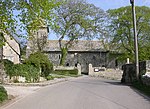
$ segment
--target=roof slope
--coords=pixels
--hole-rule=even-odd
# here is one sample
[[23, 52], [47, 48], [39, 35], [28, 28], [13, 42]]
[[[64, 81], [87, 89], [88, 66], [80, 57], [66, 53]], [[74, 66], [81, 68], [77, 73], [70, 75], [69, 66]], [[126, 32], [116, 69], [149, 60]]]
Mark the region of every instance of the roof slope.
[[[101, 51], [104, 51], [104, 49], [101, 43], [99, 42], [101, 41], [97, 41], [85, 40], [79, 40], [74, 42], [73, 43], [72, 45], [69, 49], [69, 51], [99, 51], [97, 50]], [[48, 40], [47, 45], [44, 50], [47, 51], [60, 51], [59, 43], [58, 40]], [[68, 40], [63, 40], [62, 45], [66, 43], [67, 41]]]

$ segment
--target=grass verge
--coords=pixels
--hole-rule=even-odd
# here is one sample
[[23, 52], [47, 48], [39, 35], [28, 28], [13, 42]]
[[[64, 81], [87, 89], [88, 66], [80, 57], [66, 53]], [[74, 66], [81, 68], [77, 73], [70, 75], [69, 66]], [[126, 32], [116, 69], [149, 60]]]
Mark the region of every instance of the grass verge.
[[3, 86], [0, 86], [0, 104], [6, 100], [8, 99], [8, 97], [7, 92]]
[[132, 85], [133, 87], [137, 89], [141, 92], [150, 97], [150, 86], [145, 85], [140, 82], [134, 82]]

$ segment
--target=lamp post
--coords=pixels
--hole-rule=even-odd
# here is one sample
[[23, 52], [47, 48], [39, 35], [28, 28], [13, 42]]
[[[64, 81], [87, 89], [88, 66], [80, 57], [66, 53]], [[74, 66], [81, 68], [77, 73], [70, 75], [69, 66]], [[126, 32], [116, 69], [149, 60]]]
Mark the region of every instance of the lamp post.
[[130, 0], [130, 2], [132, 6], [132, 11], [133, 23], [134, 37], [134, 43], [135, 51], [135, 55], [136, 69], [136, 77], [138, 81], [139, 79], [139, 65], [138, 52], [138, 42], [136, 28], [136, 19], [135, 8], [135, 4], [134, 0]]

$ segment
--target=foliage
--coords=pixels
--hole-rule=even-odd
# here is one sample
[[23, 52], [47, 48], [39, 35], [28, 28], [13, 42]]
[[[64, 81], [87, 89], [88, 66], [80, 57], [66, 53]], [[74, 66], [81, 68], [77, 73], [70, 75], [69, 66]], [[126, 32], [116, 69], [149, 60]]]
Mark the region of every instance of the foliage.
[[1, 61], [3, 61], [6, 73], [6, 74], [10, 76], [10, 79], [12, 77], [14, 72], [13, 72], [12, 68], [14, 64], [13, 63], [12, 61], [5, 59], [3, 60]]
[[38, 69], [32, 65], [22, 64], [16, 64], [12, 67], [13, 75], [14, 76], [22, 76], [26, 78], [26, 82], [38, 82], [39, 80], [39, 74], [40, 76], [39, 71], [39, 69]]
[[63, 75], [68, 76], [78, 75], [78, 70], [76, 69], [74, 70], [57, 70], [53, 71], [53, 74]]
[[53, 80], [54, 78], [54, 77], [50, 75], [45, 78], [48, 80]]
[[[121, 58], [126, 59], [126, 58], [130, 58], [131, 61], [134, 61], [134, 55], [135, 51], [134, 46], [134, 42], [133, 25], [132, 14], [132, 10], [130, 6], [126, 6], [128, 7], [122, 7], [118, 9], [109, 10], [107, 11], [110, 17], [108, 18], [110, 18], [109, 27], [108, 25], [110, 39], [113, 39], [109, 42], [111, 43], [111, 47], [113, 47], [113, 50], [117, 50], [118, 52], [122, 52], [124, 55], [123, 54]], [[150, 19], [150, 9], [149, 7], [141, 6], [143, 7], [136, 6], [136, 10], [137, 26], [137, 33], [139, 48], [139, 59], [142, 60], [146, 60], [150, 59], [150, 51], [149, 53], [150, 45], [150, 33], [149, 28], [150, 30], [150, 23], [149, 25]]]
[[[66, 0], [62, 2], [62, 3], [57, 9], [56, 7], [55, 13], [57, 17], [54, 18], [54, 21], [56, 24], [53, 29], [56, 34], [58, 35], [59, 39], [59, 44], [62, 54], [60, 66], [64, 64], [64, 60], [66, 57], [67, 52], [68, 51], [64, 52], [64, 48], [66, 51], [72, 44], [74, 40], [79, 40], [77, 39], [85, 38], [87, 39], [92, 38], [97, 34], [102, 32], [103, 22], [105, 18], [105, 14], [103, 10], [91, 4], [89, 4], [84, 0]], [[62, 43], [63, 38], [67, 38], [69, 41]], [[62, 0], [57, 0], [60, 1]]]
[[3, 101], [8, 99], [8, 97], [7, 92], [3, 86], [0, 86], [0, 103], [4, 102]]
[[41, 70], [41, 76], [43, 77], [47, 77], [53, 69], [53, 65], [52, 64], [48, 58], [47, 56], [40, 52], [36, 52], [36, 53], [30, 55], [28, 59], [25, 60], [25, 63], [31, 65], [32, 65]]
[[[32, 65], [22, 64], [12, 64], [14, 63], [6, 59], [3, 60], [3, 61], [5, 68], [6, 74], [10, 76], [10, 78], [13, 76], [21, 76], [26, 77], [26, 81], [29, 82], [37, 82], [39, 78], [39, 69], [38, 69]], [[15, 80], [16, 82], [19, 80]]]
[[[4, 33], [10, 34], [10, 29], [14, 34], [16, 26], [16, 21], [13, 16], [13, 11], [15, 8], [16, 1], [12, 0], [0, 0], [0, 39], [5, 39], [3, 36]], [[0, 48], [3, 44], [4, 46], [3, 40], [0, 40]]]
[[17, 5], [16, 4], [18, 10], [21, 12], [18, 16], [19, 17], [21, 22], [25, 25], [25, 26], [24, 30], [25, 28], [30, 36], [34, 30], [38, 30], [38, 27], [45, 25], [53, 26], [51, 25], [53, 25], [53, 21], [52, 20], [55, 15], [54, 14], [54, 8], [58, 6], [59, 4], [60, 3], [55, 1], [57, 0], [37, 0], [39, 1], [35, 0], [20, 0]]

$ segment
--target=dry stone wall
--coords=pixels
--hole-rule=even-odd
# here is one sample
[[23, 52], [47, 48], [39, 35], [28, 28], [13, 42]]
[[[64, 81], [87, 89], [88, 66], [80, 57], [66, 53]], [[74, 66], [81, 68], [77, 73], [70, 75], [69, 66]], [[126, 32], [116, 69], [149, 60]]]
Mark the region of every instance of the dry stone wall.
[[[123, 65], [123, 71], [122, 82], [128, 83], [132, 83], [132, 82], [136, 81], [136, 77], [135, 64], [127, 64]], [[140, 61], [139, 66], [140, 80], [143, 81], [144, 85], [145, 84], [149, 83], [150, 75], [150, 64], [150, 60], [148, 60], [146, 61], [141, 62]], [[145, 75], [149, 75], [149, 76], [143, 76]]]

